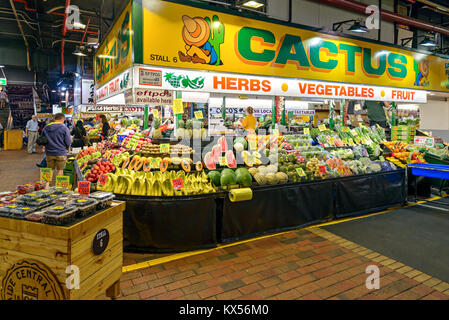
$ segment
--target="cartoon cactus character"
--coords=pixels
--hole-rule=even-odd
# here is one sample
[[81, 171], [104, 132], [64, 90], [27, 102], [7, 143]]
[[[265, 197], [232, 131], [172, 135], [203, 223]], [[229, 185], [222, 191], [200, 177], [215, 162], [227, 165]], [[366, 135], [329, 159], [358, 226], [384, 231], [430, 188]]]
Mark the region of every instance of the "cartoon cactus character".
[[221, 65], [222, 63], [220, 55], [220, 45], [225, 42], [224, 41], [224, 27], [223, 23], [219, 22], [219, 20], [218, 16], [214, 15], [212, 18], [212, 24], [209, 17], [205, 17], [205, 19], [208, 24], [211, 31], [209, 41], [212, 46], [215, 50], [217, 54], [217, 60], [216, 65]]

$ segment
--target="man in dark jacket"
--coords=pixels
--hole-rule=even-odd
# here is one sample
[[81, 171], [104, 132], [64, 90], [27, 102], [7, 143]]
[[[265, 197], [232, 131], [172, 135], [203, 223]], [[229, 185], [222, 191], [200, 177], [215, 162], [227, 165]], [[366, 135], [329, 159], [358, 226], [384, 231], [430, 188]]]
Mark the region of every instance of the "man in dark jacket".
[[[71, 145], [71, 136], [68, 128], [64, 125], [65, 117], [62, 113], [57, 113], [54, 118], [54, 122], [52, 122], [45, 127], [42, 133], [48, 140], [48, 144], [43, 148], [46, 154], [47, 168], [53, 169], [53, 176], [62, 176], [66, 163], [66, 158], [67, 152]], [[50, 186], [48, 182], [47, 187]]]

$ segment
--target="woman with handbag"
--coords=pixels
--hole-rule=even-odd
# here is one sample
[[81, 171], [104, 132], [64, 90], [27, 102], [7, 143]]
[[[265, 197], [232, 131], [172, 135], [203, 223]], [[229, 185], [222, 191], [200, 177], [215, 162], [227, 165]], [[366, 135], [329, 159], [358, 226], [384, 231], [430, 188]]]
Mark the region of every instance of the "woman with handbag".
[[71, 146], [73, 148], [83, 147], [88, 144], [87, 143], [87, 133], [83, 125], [83, 124], [82, 120], [78, 120], [75, 126], [72, 130], [71, 135], [74, 137]]

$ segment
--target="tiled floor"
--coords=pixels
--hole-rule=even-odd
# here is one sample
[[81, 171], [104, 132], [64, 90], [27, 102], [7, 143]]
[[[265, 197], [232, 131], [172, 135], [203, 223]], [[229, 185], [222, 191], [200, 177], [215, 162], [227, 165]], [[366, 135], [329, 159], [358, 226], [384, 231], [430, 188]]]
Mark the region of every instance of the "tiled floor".
[[[121, 282], [121, 299], [246, 299], [250, 300], [269, 299], [281, 299], [285, 300], [298, 299], [330, 299], [335, 300], [346, 299], [449, 299], [449, 285], [393, 260], [349, 242], [318, 228], [294, 231], [271, 237], [215, 250], [150, 267], [124, 273]], [[380, 271], [380, 288], [371, 290], [366, 288], [367, 277], [366, 268], [371, 265], [378, 266]]]

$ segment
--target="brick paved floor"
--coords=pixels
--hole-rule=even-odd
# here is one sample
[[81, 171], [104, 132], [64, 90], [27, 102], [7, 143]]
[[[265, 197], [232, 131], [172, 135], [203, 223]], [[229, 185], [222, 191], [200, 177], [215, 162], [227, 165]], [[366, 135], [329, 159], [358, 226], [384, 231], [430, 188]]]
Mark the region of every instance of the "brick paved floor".
[[[430, 278], [416, 270], [412, 272], [401, 264], [378, 254], [373, 254], [370, 250], [352, 249], [354, 245], [340, 240], [330, 240], [316, 234], [320, 229], [315, 229], [294, 231], [271, 237], [215, 250], [146, 268], [124, 273], [121, 280], [121, 295], [119, 299], [166, 299], [216, 299], [221, 300], [246, 299], [250, 300], [273, 299], [291, 300], [292, 299], [312, 300], [329, 299], [337, 300], [360, 299], [449, 299], [449, 289], [445, 284], [438, 286], [438, 281], [422, 283]], [[365, 272], [367, 265], [377, 265], [380, 271], [380, 290], [367, 290], [365, 283], [368, 276]]]

